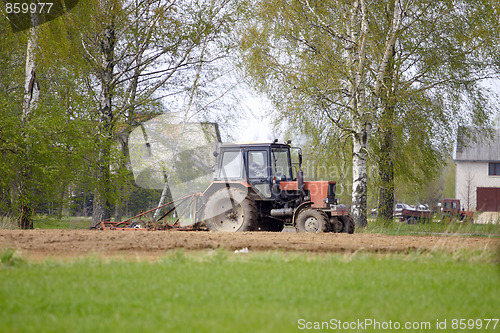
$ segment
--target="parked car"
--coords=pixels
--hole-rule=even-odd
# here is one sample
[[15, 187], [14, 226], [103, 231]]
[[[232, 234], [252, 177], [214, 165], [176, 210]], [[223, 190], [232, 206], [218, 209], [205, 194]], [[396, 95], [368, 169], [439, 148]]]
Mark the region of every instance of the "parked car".
[[419, 210], [429, 210], [429, 205], [425, 204], [419, 204], [421, 203], [417, 204], [416, 209]]
[[394, 217], [398, 219], [399, 221], [404, 222], [408, 224], [415, 224], [421, 222], [425, 223], [430, 221], [431, 212], [428, 207], [428, 205], [422, 204], [417, 204], [416, 206], [412, 206], [404, 203], [396, 203], [394, 210]]
[[396, 203], [394, 209], [394, 217], [401, 218], [403, 209], [407, 209], [410, 210], [415, 208], [405, 203]]

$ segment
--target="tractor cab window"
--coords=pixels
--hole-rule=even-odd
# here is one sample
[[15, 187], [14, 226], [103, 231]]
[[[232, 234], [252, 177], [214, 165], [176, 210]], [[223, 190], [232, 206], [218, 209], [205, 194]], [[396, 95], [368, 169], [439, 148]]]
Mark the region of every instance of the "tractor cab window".
[[222, 158], [222, 163], [221, 168], [219, 172], [219, 178], [223, 179], [238, 178], [242, 178], [243, 162], [242, 154], [240, 150], [236, 151], [224, 151]]
[[267, 153], [266, 151], [248, 151], [248, 174], [249, 178], [267, 178], [267, 168], [268, 164]]
[[457, 203], [452, 201], [450, 202], [451, 201], [447, 201], [445, 202], [444, 203], [444, 208], [447, 209], [457, 209]]
[[271, 160], [272, 171], [273, 177], [275, 177], [279, 180], [291, 180], [292, 178], [290, 172], [290, 165], [289, 163], [290, 159], [289, 154], [289, 150], [285, 148], [273, 148], [271, 152]]

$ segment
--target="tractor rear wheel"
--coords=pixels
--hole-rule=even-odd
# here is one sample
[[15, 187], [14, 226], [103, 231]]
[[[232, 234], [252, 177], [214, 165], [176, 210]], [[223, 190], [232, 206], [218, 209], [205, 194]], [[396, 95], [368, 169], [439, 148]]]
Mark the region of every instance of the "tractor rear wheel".
[[206, 204], [204, 212], [207, 228], [212, 231], [237, 232], [242, 232], [252, 230], [256, 224], [257, 214], [257, 209], [254, 200], [246, 196], [244, 192], [238, 189], [223, 188], [211, 195]]
[[304, 209], [297, 216], [295, 225], [297, 232], [312, 232], [317, 233], [324, 232], [327, 223], [328, 217], [325, 213], [317, 210], [311, 209]]

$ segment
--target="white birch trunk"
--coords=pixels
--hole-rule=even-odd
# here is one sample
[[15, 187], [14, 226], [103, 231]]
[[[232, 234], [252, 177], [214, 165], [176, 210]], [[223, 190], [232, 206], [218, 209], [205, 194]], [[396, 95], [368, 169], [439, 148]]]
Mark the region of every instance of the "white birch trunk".
[[367, 145], [371, 130], [371, 114], [367, 106], [365, 87], [366, 73], [366, 47], [368, 31], [368, 23], [366, 5], [364, 0], [354, 2], [348, 32], [351, 41], [346, 44], [346, 49], [348, 56], [348, 62], [350, 77], [350, 84], [349, 89], [350, 97], [350, 101], [349, 105], [353, 114], [353, 127], [352, 131], [353, 147], [353, 182], [351, 212], [356, 227], [365, 227], [367, 223]]
[[39, 98], [39, 85], [36, 76], [36, 51], [38, 48], [38, 31], [37, 24], [38, 18], [35, 14], [32, 18], [32, 26], [30, 29], [27, 45], [25, 75], [25, 83], [21, 119], [21, 134], [25, 142], [24, 150], [23, 163], [20, 168], [19, 173], [19, 178], [17, 183], [18, 205], [18, 214], [19, 212], [18, 222], [21, 229], [33, 229], [33, 197], [31, 184], [32, 180], [31, 153], [29, 137], [25, 130], [25, 126], [29, 123], [33, 111], [37, 106]]
[[369, 128], [363, 128], [360, 132], [353, 135], [353, 177], [352, 200], [351, 213], [356, 226], [359, 227], [365, 227], [367, 224], [367, 148], [367, 141], [369, 133]]
[[385, 44], [384, 53], [378, 68], [373, 94], [374, 98], [367, 100], [365, 90], [367, 66], [369, 67], [366, 56], [367, 39], [369, 33], [367, 8], [365, 0], [360, 0], [354, 3], [355, 8], [352, 13], [349, 34], [351, 40], [356, 42], [356, 46], [351, 45], [347, 48], [352, 82], [350, 89], [351, 99], [350, 106], [354, 115], [353, 122], [353, 181], [351, 213], [356, 226], [364, 228], [367, 224], [367, 190], [368, 178], [367, 173], [368, 141], [370, 137], [373, 118], [375, 113], [379, 106], [379, 95], [399, 32], [403, 13], [401, 0], [394, 0], [394, 8], [391, 28]]
[[38, 103], [39, 97], [39, 85], [36, 76], [36, 62], [35, 58], [38, 45], [38, 28], [34, 26], [30, 28], [30, 32], [27, 45], [26, 61], [25, 72], [25, 80], [24, 95], [22, 113], [22, 120], [23, 124], [27, 121], [30, 116], [32, 112], [36, 107]]

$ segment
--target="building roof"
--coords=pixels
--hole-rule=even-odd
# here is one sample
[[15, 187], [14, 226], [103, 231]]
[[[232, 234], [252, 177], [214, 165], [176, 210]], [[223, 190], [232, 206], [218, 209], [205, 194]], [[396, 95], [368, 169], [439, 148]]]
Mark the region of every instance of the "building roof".
[[476, 161], [491, 162], [496, 161], [500, 162], [500, 128], [493, 129], [493, 137], [485, 136], [478, 139], [478, 142], [471, 142], [464, 134], [463, 136], [464, 131], [459, 130], [458, 135], [454, 160], [457, 161]]

